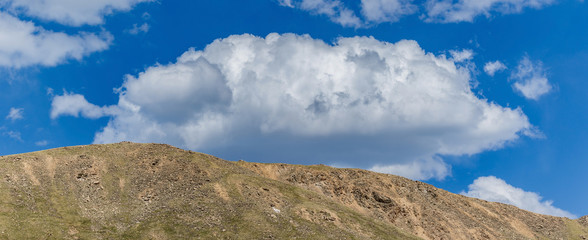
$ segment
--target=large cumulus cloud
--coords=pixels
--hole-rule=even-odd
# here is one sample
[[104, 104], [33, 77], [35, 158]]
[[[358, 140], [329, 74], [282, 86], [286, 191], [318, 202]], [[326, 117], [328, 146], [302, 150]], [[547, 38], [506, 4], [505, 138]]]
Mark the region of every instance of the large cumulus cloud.
[[[76, 109], [109, 109], [102, 114], [110, 117], [109, 124], [95, 135], [95, 143], [103, 143], [130, 140], [142, 142], [164, 142], [202, 151], [223, 147], [237, 146], [258, 151], [283, 151], [276, 155], [297, 154], [310, 151], [320, 161], [342, 165], [368, 168], [408, 176], [415, 179], [442, 178], [450, 174], [449, 166], [439, 156], [448, 155], [467, 155], [501, 147], [506, 143], [532, 131], [533, 127], [521, 110], [504, 107], [480, 98], [471, 91], [469, 70], [443, 55], [428, 54], [414, 41], [384, 42], [368, 37], [340, 38], [332, 45], [305, 35], [271, 34], [264, 38], [244, 34], [216, 40], [201, 51], [192, 49], [180, 56], [175, 63], [152, 66], [136, 76], [128, 76], [119, 90], [119, 104], [107, 107], [87, 106]], [[70, 111], [65, 113], [54, 100], [51, 116], [56, 118], [62, 115], [78, 115]], [[63, 102], [74, 93], [56, 97]], [[411, 173], [403, 174], [407, 168], [413, 169]]]

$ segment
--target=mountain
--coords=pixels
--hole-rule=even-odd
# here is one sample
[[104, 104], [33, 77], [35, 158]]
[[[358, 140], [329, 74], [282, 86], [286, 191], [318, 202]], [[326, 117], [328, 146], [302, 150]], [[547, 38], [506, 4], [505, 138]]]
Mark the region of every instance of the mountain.
[[0, 157], [0, 239], [586, 239], [588, 235], [588, 216], [575, 220], [532, 213], [513, 206], [470, 198], [445, 191], [424, 183], [396, 176], [355, 169], [340, 169], [320, 165], [310, 166], [225, 161], [209, 155], [184, 150], [161, 144], [141, 144], [125, 142], [114, 144], [68, 147], [24, 154]]

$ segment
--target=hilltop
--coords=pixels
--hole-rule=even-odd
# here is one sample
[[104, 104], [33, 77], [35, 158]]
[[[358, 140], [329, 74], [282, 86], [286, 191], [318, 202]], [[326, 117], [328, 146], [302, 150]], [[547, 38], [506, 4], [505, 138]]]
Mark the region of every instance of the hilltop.
[[282, 239], [585, 239], [588, 235], [588, 217], [574, 220], [537, 214], [519, 209], [513, 206], [470, 198], [445, 191], [428, 184], [396, 176], [355, 169], [341, 169], [324, 166], [309, 166], [226, 161], [216, 157], [159, 144], [124, 143], [67, 147], [31, 153], [0, 157], [0, 239]]

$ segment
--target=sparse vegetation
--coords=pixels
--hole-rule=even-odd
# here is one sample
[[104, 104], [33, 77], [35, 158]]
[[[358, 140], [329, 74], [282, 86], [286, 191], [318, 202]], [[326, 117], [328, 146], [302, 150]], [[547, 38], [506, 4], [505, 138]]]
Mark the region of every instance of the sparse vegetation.
[[215, 157], [158, 144], [125, 143], [69, 147], [25, 154], [0, 157], [0, 239], [420, 239], [581, 239], [588, 234], [588, 227], [579, 221], [540, 215], [524, 211], [508, 205], [487, 202], [452, 194], [429, 185], [395, 176], [354, 169], [338, 169], [325, 166], [305, 166], [281, 164], [266, 164], [226, 161]]

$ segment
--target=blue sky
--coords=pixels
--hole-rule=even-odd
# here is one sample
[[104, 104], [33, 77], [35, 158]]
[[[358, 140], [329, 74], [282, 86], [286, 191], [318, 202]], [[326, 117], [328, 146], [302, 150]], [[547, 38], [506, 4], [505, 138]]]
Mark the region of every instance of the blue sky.
[[573, 218], [587, 214], [588, 193], [580, 184], [588, 181], [587, 134], [588, 107], [585, 103], [588, 74], [588, 8], [583, 1], [528, 0], [440, 1], [378, 0], [347, 1], [339, 0], [173, 1], [109, 0], [76, 3], [54, 0], [39, 3], [15, 0], [0, 2], [0, 116], [0, 155], [7, 155], [64, 146], [124, 141], [159, 142], [216, 155], [229, 160], [315, 164], [362, 168], [401, 175], [427, 182], [455, 193], [512, 204], [536, 212]]

